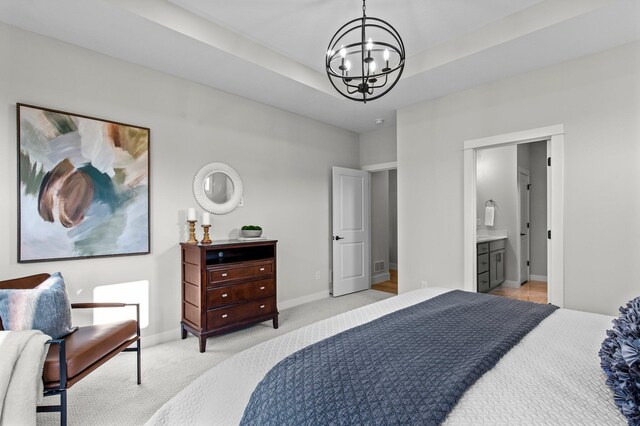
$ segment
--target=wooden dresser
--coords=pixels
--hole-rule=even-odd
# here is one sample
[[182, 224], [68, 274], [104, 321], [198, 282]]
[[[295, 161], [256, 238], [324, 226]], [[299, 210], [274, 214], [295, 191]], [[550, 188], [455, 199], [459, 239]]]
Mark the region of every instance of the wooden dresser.
[[228, 240], [206, 245], [181, 244], [182, 296], [182, 319], [181, 323], [182, 339], [186, 339], [187, 331], [198, 337], [200, 344], [200, 352], [206, 352], [206, 338], [239, 329], [250, 325], [268, 320], [273, 320], [273, 327], [278, 329], [278, 312], [276, 304], [277, 275], [276, 270], [277, 240], [263, 240], [247, 242], [236, 240]]

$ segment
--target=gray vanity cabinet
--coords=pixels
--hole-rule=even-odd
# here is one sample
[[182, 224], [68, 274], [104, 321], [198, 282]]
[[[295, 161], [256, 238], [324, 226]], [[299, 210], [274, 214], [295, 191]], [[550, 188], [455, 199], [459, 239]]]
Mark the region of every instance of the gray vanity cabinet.
[[495, 287], [501, 284], [504, 280], [504, 250], [498, 250], [490, 253], [489, 261], [491, 266], [490, 267], [490, 287]]
[[477, 244], [477, 286], [478, 292], [487, 292], [503, 283], [505, 279], [505, 239], [481, 243]]

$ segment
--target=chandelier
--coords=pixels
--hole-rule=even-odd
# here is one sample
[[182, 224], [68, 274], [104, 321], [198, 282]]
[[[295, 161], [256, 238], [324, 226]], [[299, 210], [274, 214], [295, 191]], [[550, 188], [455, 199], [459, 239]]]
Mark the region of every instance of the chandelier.
[[388, 23], [380, 19], [366, 16], [366, 0], [363, 0], [362, 17], [354, 19], [345, 24], [335, 33], [330, 42], [326, 54], [326, 71], [330, 81], [336, 90], [344, 96], [354, 101], [365, 102], [380, 98], [392, 89], [398, 81], [403, 71], [405, 63], [405, 51], [403, 42], [398, 32]]

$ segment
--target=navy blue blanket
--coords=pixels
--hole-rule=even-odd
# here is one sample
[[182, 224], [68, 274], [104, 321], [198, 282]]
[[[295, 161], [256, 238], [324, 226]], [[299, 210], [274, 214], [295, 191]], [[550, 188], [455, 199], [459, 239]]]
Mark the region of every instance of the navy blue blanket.
[[256, 387], [246, 408], [241, 425], [347, 425], [356, 424], [389, 425], [411, 424], [434, 425], [442, 423], [465, 391], [528, 333], [558, 308], [552, 305], [544, 305], [461, 291], [452, 291], [348, 330], [311, 345], [289, 356], [276, 365]]

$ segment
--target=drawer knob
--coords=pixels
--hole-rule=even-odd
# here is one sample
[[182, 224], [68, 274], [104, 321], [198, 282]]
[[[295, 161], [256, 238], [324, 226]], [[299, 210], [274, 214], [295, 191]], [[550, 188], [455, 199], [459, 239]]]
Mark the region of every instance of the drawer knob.
[[226, 273], [222, 273], [221, 275], [222, 277], [226, 277], [229, 275]]
[[265, 286], [261, 286], [260, 289], [260, 290], [264, 290], [265, 288]]
[[223, 293], [221, 297], [225, 298], [226, 297], [229, 295], [226, 293], [224, 293], [224, 295]]
[[262, 267], [261, 266], [260, 271], [264, 271], [265, 269], [266, 268]]
[[263, 309], [265, 308], [265, 305], [260, 305], [260, 308]]
[[228, 314], [224, 314], [220, 317], [225, 318], [229, 317], [228, 316]]

